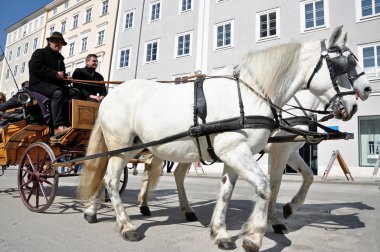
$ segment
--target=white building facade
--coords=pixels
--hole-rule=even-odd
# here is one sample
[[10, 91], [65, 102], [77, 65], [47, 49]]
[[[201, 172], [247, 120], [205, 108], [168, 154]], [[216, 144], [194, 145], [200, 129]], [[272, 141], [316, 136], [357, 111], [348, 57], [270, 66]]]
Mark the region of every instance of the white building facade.
[[45, 8], [40, 8], [40, 9], [12, 25], [6, 29], [7, 35], [6, 47], [4, 51], [6, 59], [3, 63], [2, 67], [1, 82], [0, 90], [6, 94], [7, 100], [17, 92], [15, 80], [20, 89], [22, 82], [29, 80], [29, 73], [28, 62], [34, 50], [42, 46], [45, 34], [46, 13]]
[[[359, 102], [359, 111], [349, 122], [331, 121], [326, 124], [336, 127], [340, 130], [355, 133], [355, 140], [326, 141], [318, 145], [318, 150], [309, 150], [309, 156], [317, 156], [317, 161], [311, 162], [317, 165], [318, 174], [322, 175], [334, 150], [339, 150], [350, 170], [353, 176], [372, 176], [373, 167], [379, 153], [380, 145], [380, 114], [377, 108], [380, 101], [377, 90], [380, 90], [380, 32], [380, 6], [378, 0], [295, 0], [287, 1], [275, 0], [259, 1], [237, 0], [206, 0], [202, 1], [188, 0], [131, 0], [129, 1], [120, 1], [112, 65], [111, 80], [127, 80], [137, 78], [166, 80], [177, 79], [179, 83], [181, 77], [192, 75], [195, 71], [200, 70], [208, 75], [225, 66], [238, 63], [248, 51], [261, 49], [295, 40], [302, 41], [328, 38], [334, 28], [344, 24], [344, 31], [349, 33], [351, 50], [359, 57], [359, 63], [364, 69], [372, 84], [374, 92], [366, 102]], [[331, 175], [344, 175], [340, 169], [333, 167], [330, 172]], [[267, 159], [261, 162], [265, 167]]]

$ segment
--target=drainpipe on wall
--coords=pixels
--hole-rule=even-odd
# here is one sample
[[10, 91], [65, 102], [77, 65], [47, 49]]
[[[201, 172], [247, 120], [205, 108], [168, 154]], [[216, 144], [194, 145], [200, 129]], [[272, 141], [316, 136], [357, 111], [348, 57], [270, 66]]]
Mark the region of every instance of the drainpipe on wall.
[[140, 23], [139, 35], [138, 40], [137, 50], [136, 57], [136, 61], [135, 72], [134, 79], [138, 78], [137, 77], [137, 73], [139, 60], [139, 54], [141, 41], [141, 37], [143, 21], [145, 5], [145, 0], [143, 0], [142, 11]]

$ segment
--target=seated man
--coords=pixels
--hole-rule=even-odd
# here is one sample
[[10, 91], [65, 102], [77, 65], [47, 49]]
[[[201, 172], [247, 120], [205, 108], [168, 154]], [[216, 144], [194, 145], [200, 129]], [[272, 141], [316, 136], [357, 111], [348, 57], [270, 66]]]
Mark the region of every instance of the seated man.
[[[86, 66], [83, 68], [76, 68], [73, 73], [72, 77], [73, 79], [84, 80], [102, 81], [104, 80], [103, 76], [99, 73], [95, 71], [98, 65], [98, 59], [97, 55], [93, 54], [89, 54], [86, 58]], [[101, 102], [107, 94], [107, 91], [104, 85], [91, 83], [87, 84], [80, 84], [74, 82], [73, 85], [74, 88], [79, 90], [81, 94], [81, 99], [88, 100], [95, 100]]]
[[[17, 93], [14, 95], [8, 100], [0, 103], [0, 111], [6, 111], [6, 110], [14, 108], [19, 107], [22, 105], [18, 98], [19, 93]], [[27, 88], [29, 85], [29, 81], [25, 81], [21, 84], [23, 89], [27, 89]]]
[[59, 51], [63, 48], [61, 47], [67, 45], [61, 33], [57, 32], [53, 32], [51, 36], [47, 38], [48, 45], [44, 48], [35, 50], [29, 62], [29, 90], [33, 92], [37, 92], [51, 99], [51, 113], [54, 129], [54, 135], [58, 136], [64, 134], [72, 128], [68, 126], [67, 118], [68, 118], [66, 99], [79, 98], [80, 94], [74, 90], [69, 88], [63, 79], [66, 77], [65, 70], [64, 58]]

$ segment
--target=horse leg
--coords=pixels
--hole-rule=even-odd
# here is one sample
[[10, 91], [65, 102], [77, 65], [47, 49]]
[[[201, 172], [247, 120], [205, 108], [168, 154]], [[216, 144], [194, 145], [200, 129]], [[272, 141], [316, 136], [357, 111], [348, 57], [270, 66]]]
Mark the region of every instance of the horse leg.
[[215, 243], [217, 244], [220, 249], [235, 249], [236, 245], [232, 238], [228, 233], [226, 227], [226, 214], [229, 202], [235, 186], [236, 181], [238, 177], [236, 173], [231, 170], [229, 166], [225, 164], [224, 167], [223, 174], [218, 195], [217, 202], [215, 206], [210, 224], [211, 236], [215, 239]]
[[272, 158], [271, 157], [270, 176], [270, 180], [271, 192], [268, 210], [268, 218], [272, 223], [272, 227], [275, 233], [284, 234], [289, 232], [283, 222], [278, 218], [276, 206], [277, 198], [279, 191], [282, 179], [284, 169], [289, 158], [290, 152], [286, 151], [283, 145], [275, 145], [273, 144], [269, 154]]
[[112, 156], [109, 160], [106, 172], [104, 179], [105, 185], [114, 208], [116, 213], [116, 224], [118, 229], [122, 236], [125, 240], [134, 241], [138, 241], [139, 237], [136, 226], [132, 223], [128, 215], [125, 210], [118, 191], [119, 187], [120, 179], [121, 174], [128, 158], [118, 155], [120, 156]]
[[140, 203], [140, 213], [145, 216], [151, 216], [151, 212], [148, 205], [148, 198], [149, 190], [153, 189], [157, 184], [158, 183], [159, 175], [153, 175], [161, 172], [161, 168], [162, 160], [156, 156], [152, 156], [145, 161], [145, 167], [143, 175], [141, 188], [139, 193], [138, 200]]
[[196, 215], [194, 211], [190, 205], [188, 201], [184, 186], [184, 180], [187, 173], [187, 170], [190, 168], [191, 164], [185, 163], [179, 163], [174, 172], [175, 179], [178, 193], [178, 196], [180, 204], [180, 209], [183, 214], [184, 212], [187, 221], [196, 221], [198, 220]]
[[290, 155], [290, 157], [288, 163], [291, 167], [302, 174], [303, 180], [302, 184], [299, 190], [290, 202], [283, 206], [283, 212], [284, 218], [288, 218], [290, 215], [296, 211], [296, 209], [304, 203], [307, 193], [310, 187], [313, 182], [314, 177], [312, 171], [299, 154], [297, 150]]
[[[242, 234], [244, 234], [243, 243], [243, 248], [247, 251], [258, 251], [262, 244], [262, 240], [266, 231], [267, 225], [268, 206], [270, 195], [270, 188], [267, 176], [263, 173], [253, 155], [249, 146], [244, 144], [240, 144], [234, 148], [223, 152], [220, 156], [221, 160], [227, 165], [239, 176], [247, 181], [252, 186], [256, 189], [255, 206], [248, 220], [244, 225], [242, 229]], [[225, 201], [230, 199], [221, 193], [220, 192], [219, 197], [226, 197]], [[226, 180], [225, 176], [222, 180]]]
[[95, 196], [94, 195], [86, 205], [86, 209], [84, 211], [84, 219], [89, 223], [97, 223], [97, 212], [100, 207], [101, 203], [101, 195], [104, 190], [104, 185], [102, 185]]

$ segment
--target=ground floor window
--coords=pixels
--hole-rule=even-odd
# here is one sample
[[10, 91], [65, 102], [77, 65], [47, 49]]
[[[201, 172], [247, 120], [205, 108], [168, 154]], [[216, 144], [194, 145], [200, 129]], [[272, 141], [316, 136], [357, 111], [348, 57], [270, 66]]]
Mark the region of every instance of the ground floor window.
[[380, 116], [362, 116], [358, 118], [359, 120], [359, 158], [360, 166], [374, 166], [377, 160], [380, 150]]

